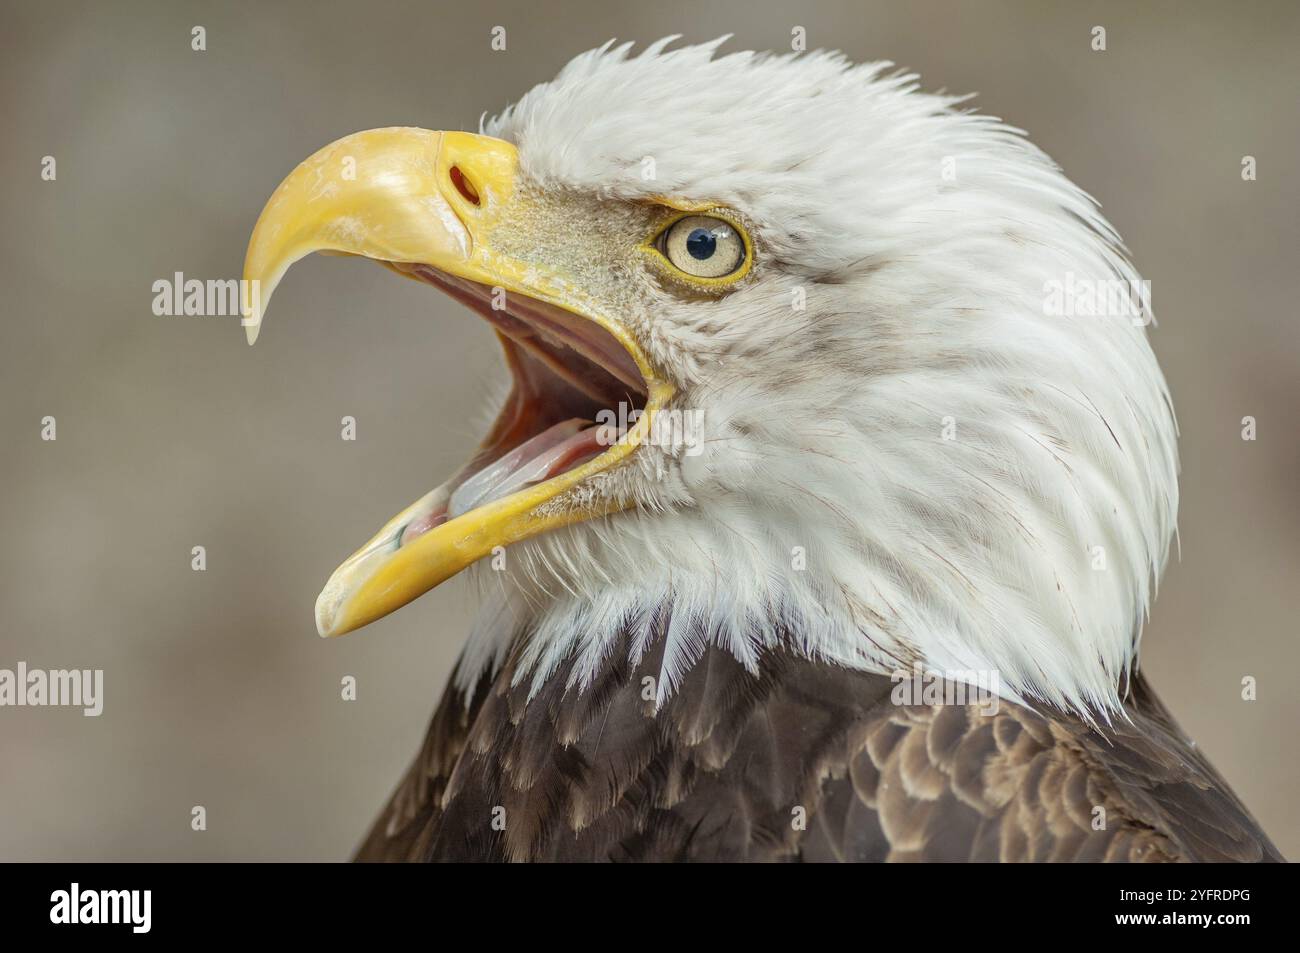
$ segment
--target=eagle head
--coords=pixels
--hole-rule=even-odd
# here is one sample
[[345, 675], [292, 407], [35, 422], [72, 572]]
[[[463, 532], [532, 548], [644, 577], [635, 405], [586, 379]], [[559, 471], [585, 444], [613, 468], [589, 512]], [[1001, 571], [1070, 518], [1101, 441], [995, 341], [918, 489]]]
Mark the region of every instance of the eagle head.
[[1085, 712], [1115, 710], [1172, 534], [1177, 505], [1175, 426], [1166, 387], [1147, 340], [1149, 296], [1119, 296], [1134, 307], [1096, 307], [1142, 284], [1096, 204], [1018, 130], [961, 107], [962, 97], [930, 94], [887, 63], [854, 65], [838, 54], [719, 54], [720, 41], [673, 49], [669, 37], [632, 56], [629, 44], [586, 52], [473, 134], [392, 127], [355, 134], [325, 147], [292, 171], [269, 200], [251, 239], [244, 274], [262, 289], [244, 313], [251, 343], [272, 290], [290, 263], [314, 251], [366, 256], [461, 300], [494, 327], [509, 371], [509, 393], [479, 450], [461, 471], [394, 517], [331, 576], [316, 605], [321, 635], [338, 635], [371, 622], [472, 565], [487, 601], [457, 669], [464, 690], [512, 651], [523, 653], [517, 671], [540, 685], [565, 658], [577, 691], [612, 651], [630, 651], [634, 664], [662, 639], [661, 702], [708, 645], [723, 647], [751, 670], [775, 647], [848, 668], [996, 673], [1003, 693]]

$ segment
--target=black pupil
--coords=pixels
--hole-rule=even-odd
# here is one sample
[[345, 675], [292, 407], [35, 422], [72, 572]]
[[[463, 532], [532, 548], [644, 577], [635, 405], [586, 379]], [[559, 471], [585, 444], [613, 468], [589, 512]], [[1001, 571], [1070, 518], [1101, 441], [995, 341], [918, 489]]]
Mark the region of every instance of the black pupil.
[[686, 241], [686, 249], [692, 257], [698, 260], [706, 260], [713, 256], [716, 249], [716, 238], [710, 230], [702, 227], [697, 227], [690, 232]]

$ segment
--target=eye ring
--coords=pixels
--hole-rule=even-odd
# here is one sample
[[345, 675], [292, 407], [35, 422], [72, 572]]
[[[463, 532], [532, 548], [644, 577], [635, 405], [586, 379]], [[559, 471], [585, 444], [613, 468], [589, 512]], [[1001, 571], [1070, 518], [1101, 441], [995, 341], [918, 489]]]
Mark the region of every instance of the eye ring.
[[682, 278], [708, 286], [729, 284], [747, 272], [752, 252], [748, 237], [738, 225], [731, 220], [716, 215], [686, 214], [673, 219], [658, 233], [653, 247]]

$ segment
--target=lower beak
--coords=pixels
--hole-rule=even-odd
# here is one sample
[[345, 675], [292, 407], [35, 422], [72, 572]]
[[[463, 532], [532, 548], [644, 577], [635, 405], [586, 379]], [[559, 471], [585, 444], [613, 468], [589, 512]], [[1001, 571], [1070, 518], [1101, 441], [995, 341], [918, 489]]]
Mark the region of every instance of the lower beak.
[[403, 528], [428, 513], [447, 489], [437, 489], [393, 519], [333, 573], [316, 602], [316, 621], [321, 636], [341, 635], [392, 612], [499, 547], [623, 507], [615, 505], [544, 507], [548, 501], [627, 456], [649, 433], [652, 414], [673, 393], [670, 385], [657, 380], [641, 349], [619, 323], [600, 313], [571, 281], [493, 250], [492, 231], [528, 210], [516, 187], [517, 153], [510, 143], [478, 135], [407, 128], [385, 128], [353, 134], [328, 145], [298, 166], [273, 193], [253, 230], [243, 274], [250, 291], [242, 317], [250, 345], [257, 339], [270, 296], [290, 264], [314, 252], [358, 255], [377, 260], [404, 272], [420, 264], [446, 275], [533, 298], [598, 324], [625, 349], [644, 379], [649, 395], [646, 411], [624, 438], [594, 459], [546, 481], [466, 512], [403, 543]]

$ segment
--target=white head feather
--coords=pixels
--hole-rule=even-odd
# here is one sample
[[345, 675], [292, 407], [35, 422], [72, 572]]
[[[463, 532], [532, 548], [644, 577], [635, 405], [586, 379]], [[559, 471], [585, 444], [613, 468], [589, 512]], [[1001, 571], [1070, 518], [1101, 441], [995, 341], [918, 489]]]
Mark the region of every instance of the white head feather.
[[[1137, 280], [1118, 238], [1091, 200], [1015, 128], [959, 108], [962, 98], [929, 94], [885, 63], [853, 66], [837, 53], [714, 55], [722, 41], [667, 51], [669, 38], [632, 57], [628, 45], [588, 51], [483, 128], [518, 145], [523, 174], [540, 189], [576, 190], [614, 201], [673, 195], [713, 200], [738, 210], [752, 226], [759, 259], [753, 279], [721, 300], [690, 301], [647, 285], [627, 322], [680, 389], [678, 406], [703, 411], [703, 453], [637, 453], [642, 465], [618, 477], [640, 508], [517, 545], [507, 573], [480, 577], [491, 597], [456, 676], [463, 690], [522, 632], [530, 633], [527, 670], [539, 685], [565, 656], [578, 652], [577, 689], [609, 653], [618, 632], [632, 630], [636, 657], [671, 606], [659, 696], [665, 698], [709, 641], [725, 647], [750, 668], [774, 642], [829, 663], [887, 672], [919, 662], [929, 669], [996, 671], [1008, 698], [1035, 698], [1082, 712], [1114, 712], [1176, 523], [1176, 430], [1166, 387], [1141, 325], [1127, 316], [1060, 316], [1045, 305], [1051, 283]], [[655, 162], [652, 181], [639, 174], [646, 156]]]

